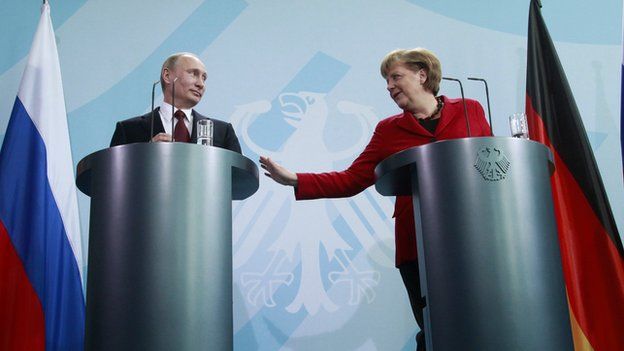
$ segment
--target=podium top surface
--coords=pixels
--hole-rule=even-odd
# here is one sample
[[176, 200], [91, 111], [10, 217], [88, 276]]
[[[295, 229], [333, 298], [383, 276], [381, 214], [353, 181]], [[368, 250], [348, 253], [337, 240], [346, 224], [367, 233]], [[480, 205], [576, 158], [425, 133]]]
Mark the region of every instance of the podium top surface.
[[216, 167], [221, 168], [230, 168], [232, 172], [225, 172], [232, 178], [232, 200], [243, 200], [256, 192], [259, 186], [259, 171], [255, 163], [248, 158], [238, 153], [223, 148], [184, 143], [135, 143], [107, 148], [93, 153], [82, 159], [77, 165], [76, 178], [76, 185], [85, 195], [92, 196], [92, 177], [95, 172], [103, 172], [107, 169], [107, 174], [123, 167], [136, 167], [140, 163], [142, 172], [155, 175], [154, 177], [160, 176], [173, 159], [184, 164], [183, 172], [205, 172], [207, 176], [220, 176], [218, 172], [211, 171]]
[[551, 175], [554, 170], [554, 164], [552, 155], [549, 149], [541, 143], [530, 140], [508, 137], [474, 137], [439, 141], [406, 149], [389, 156], [378, 164], [375, 169], [376, 180], [375, 185], [377, 191], [381, 194], [387, 196], [405, 195], [412, 196], [411, 176], [417, 168], [424, 169], [436, 160], [442, 163], [465, 162], [476, 163], [479, 157], [479, 152], [485, 148], [505, 150], [506, 154], [521, 154], [534, 160], [547, 162]]

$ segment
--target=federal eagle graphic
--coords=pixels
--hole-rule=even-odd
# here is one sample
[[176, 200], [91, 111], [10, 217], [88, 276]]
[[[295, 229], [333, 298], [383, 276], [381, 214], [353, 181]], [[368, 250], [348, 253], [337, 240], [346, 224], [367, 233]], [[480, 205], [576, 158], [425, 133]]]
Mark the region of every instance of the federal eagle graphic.
[[489, 147], [484, 147], [477, 152], [477, 157], [474, 165], [485, 180], [492, 181], [498, 181], [505, 178], [510, 167], [510, 162], [500, 149]]

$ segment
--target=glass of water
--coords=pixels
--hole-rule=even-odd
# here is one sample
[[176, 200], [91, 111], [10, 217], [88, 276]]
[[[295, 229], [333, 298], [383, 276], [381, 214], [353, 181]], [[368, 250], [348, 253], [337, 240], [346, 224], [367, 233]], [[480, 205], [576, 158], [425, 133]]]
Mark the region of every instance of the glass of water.
[[202, 119], [197, 121], [197, 144], [202, 145], [206, 145], [213, 146], [213, 122], [208, 119]]
[[527, 117], [525, 113], [513, 113], [509, 118], [510, 127], [511, 131], [511, 135], [516, 138], [520, 138], [527, 139], [529, 138], [529, 132], [528, 128]]

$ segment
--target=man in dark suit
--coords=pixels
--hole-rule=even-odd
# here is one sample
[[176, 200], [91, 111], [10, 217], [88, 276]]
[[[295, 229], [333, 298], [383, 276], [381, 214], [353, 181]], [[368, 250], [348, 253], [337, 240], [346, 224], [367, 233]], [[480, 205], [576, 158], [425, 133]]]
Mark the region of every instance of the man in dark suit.
[[[206, 68], [199, 58], [193, 54], [184, 52], [172, 55], [164, 62], [161, 71], [160, 81], [164, 97], [161, 106], [144, 115], [118, 122], [110, 144], [111, 146], [150, 141], [156, 142], [171, 141], [173, 135], [175, 141], [195, 143], [197, 139], [196, 131], [197, 121], [208, 118], [191, 109], [199, 103], [205, 90], [205, 83], [207, 76]], [[213, 145], [241, 153], [240, 144], [231, 124], [214, 118], [209, 118], [213, 123]], [[151, 134], [152, 114], [154, 118], [154, 135]], [[175, 102], [175, 111], [172, 117], [172, 102]], [[172, 118], [176, 120], [172, 131]], [[175, 80], [175, 89], [172, 86]], [[175, 99], [172, 98], [175, 91]]]

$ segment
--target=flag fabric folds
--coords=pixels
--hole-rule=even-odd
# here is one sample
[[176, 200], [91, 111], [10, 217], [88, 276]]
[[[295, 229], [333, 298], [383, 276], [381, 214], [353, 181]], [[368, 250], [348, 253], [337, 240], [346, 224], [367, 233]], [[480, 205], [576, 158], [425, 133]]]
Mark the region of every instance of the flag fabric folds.
[[542, 16], [539, 1], [532, 0], [529, 15], [528, 40], [526, 112], [529, 120], [529, 131], [531, 138], [548, 146], [553, 153], [555, 164], [555, 172], [551, 180], [563, 267], [570, 310], [571, 324], [576, 351], [603, 351], [624, 350], [624, 266], [624, 252], [621, 241], [602, 181], [578, 110], [554, 46]]
[[48, 4], [44, 3], [40, 19], [0, 152], [0, 350], [83, 350], [85, 308], [81, 270], [83, 265], [77, 201], [66, 114], [57, 49]]

